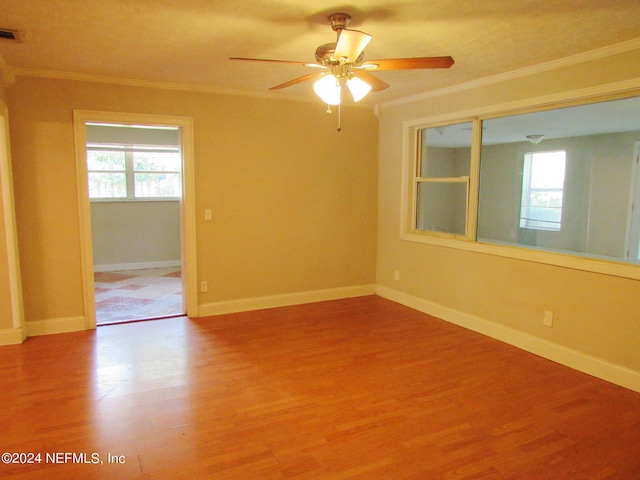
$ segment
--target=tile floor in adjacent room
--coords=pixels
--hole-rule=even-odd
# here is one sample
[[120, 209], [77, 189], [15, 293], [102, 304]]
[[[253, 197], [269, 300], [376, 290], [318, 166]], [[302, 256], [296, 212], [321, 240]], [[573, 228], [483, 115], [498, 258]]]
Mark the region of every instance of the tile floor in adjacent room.
[[184, 313], [182, 298], [181, 267], [167, 267], [150, 269], [102, 272], [95, 272], [96, 314], [97, 324], [131, 321], [179, 315]]

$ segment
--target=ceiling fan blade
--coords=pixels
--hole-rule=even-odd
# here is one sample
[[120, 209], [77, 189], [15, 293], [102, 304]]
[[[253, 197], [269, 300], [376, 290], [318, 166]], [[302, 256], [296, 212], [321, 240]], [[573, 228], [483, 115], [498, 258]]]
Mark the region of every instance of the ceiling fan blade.
[[251, 58], [237, 57], [231, 57], [230, 60], [251, 61], [259, 62], [282, 63], [289, 64], [304, 65], [308, 65], [308, 62], [302, 62], [282, 60], [264, 59]]
[[324, 75], [324, 73], [312, 73], [289, 81], [279, 85], [270, 88], [269, 90], [275, 90], [285, 88], [302, 82], [307, 80]]
[[346, 59], [346, 63], [354, 63], [358, 58], [371, 39], [372, 36], [360, 31], [354, 30], [342, 29], [335, 49], [334, 58], [337, 60]]
[[393, 70], [424, 69], [447, 68], [451, 67], [454, 63], [453, 57], [447, 56], [442, 56], [440, 57], [431, 57], [411, 58], [397, 59], [371, 60], [363, 62], [360, 66], [372, 71]]
[[362, 80], [368, 84], [372, 87], [371, 91], [375, 92], [383, 90], [389, 87], [390, 85], [371, 74], [365, 71], [360, 70], [356, 75]]

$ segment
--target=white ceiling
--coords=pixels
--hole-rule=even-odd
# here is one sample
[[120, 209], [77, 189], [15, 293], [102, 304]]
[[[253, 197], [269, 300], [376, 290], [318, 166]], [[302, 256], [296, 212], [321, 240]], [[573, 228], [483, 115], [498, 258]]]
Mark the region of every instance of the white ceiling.
[[312, 62], [317, 45], [335, 41], [335, 35], [326, 20], [330, 13], [345, 12], [352, 16], [351, 28], [364, 31], [374, 36], [364, 54], [367, 60], [394, 58], [451, 55], [457, 63], [449, 69], [414, 71], [386, 71], [375, 74], [391, 85], [389, 89], [369, 95], [364, 101], [368, 105], [405, 97], [526, 67], [638, 38], [640, 30], [640, 6], [637, 0], [407, 0], [402, 2], [387, 0], [354, 0], [349, 3], [304, 0], [0, 0], [0, 28], [19, 30], [22, 42], [0, 41], [0, 62], [25, 73], [59, 72], [146, 81], [179, 83], [202, 88], [242, 93], [263, 93], [275, 97], [314, 97], [311, 82], [305, 82], [283, 90], [268, 92], [268, 88], [309, 73], [308, 66], [229, 61], [232, 56], [278, 59]]

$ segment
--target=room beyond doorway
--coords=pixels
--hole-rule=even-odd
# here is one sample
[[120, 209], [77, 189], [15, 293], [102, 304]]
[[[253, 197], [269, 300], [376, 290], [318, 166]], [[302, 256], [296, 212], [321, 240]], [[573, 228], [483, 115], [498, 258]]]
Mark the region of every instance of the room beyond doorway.
[[86, 153], [92, 230], [96, 319], [97, 325], [167, 317], [185, 313], [182, 291], [180, 268], [182, 264], [181, 247], [182, 150], [180, 128], [175, 126], [86, 122]]

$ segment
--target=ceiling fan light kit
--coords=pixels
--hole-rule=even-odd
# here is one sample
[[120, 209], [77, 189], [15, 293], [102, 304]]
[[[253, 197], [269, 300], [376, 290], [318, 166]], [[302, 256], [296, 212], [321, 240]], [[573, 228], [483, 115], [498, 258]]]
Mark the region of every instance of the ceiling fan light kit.
[[[368, 72], [379, 70], [394, 70], [448, 68], [455, 63], [451, 57], [427, 57], [364, 61], [364, 50], [373, 36], [360, 31], [347, 29], [351, 16], [345, 13], [336, 13], [327, 17], [331, 27], [337, 34], [337, 41], [321, 45], [316, 49], [315, 56], [317, 64], [282, 60], [234, 57], [230, 60], [270, 62], [295, 64], [322, 69], [323, 71], [302, 76], [271, 88], [273, 90], [284, 88], [315, 78], [314, 91], [328, 106], [327, 113], [331, 112], [330, 106], [341, 105], [341, 89], [345, 84], [352, 95], [355, 102], [362, 100], [369, 92], [387, 89], [390, 85]], [[342, 130], [338, 124], [338, 131]]]
[[325, 103], [329, 105], [338, 105], [341, 101], [341, 89], [338, 78], [330, 74], [322, 77], [314, 83], [314, 91], [323, 101]]
[[358, 77], [354, 76], [355, 77], [348, 78], [346, 82], [355, 102], [359, 101], [367, 95], [371, 90], [372, 86], [368, 84], [364, 81]]
[[530, 143], [536, 145], [542, 141], [544, 137], [544, 135], [542, 134], [529, 134], [531, 135], [527, 135], [526, 137]]

